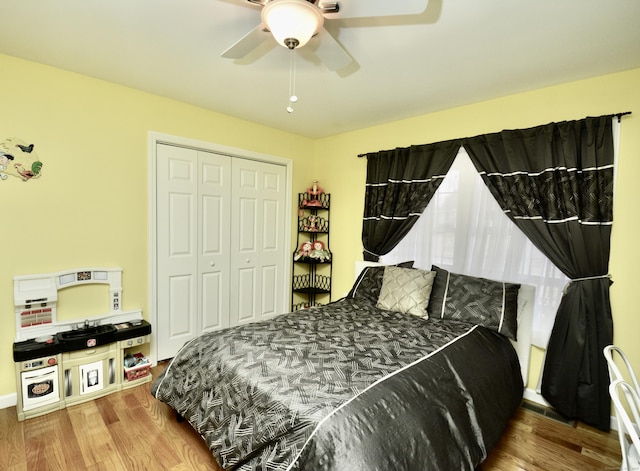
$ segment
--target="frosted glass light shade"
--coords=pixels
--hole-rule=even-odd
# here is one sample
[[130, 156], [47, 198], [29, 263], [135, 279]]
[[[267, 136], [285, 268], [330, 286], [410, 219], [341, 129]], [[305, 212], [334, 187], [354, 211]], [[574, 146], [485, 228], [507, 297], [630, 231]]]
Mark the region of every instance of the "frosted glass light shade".
[[267, 26], [278, 43], [285, 47], [288, 47], [286, 40], [291, 39], [295, 39], [298, 43], [296, 47], [302, 47], [309, 41], [311, 37], [319, 31], [323, 24], [324, 18], [321, 11], [313, 4], [303, 0], [272, 0], [263, 7], [261, 14], [262, 22]]

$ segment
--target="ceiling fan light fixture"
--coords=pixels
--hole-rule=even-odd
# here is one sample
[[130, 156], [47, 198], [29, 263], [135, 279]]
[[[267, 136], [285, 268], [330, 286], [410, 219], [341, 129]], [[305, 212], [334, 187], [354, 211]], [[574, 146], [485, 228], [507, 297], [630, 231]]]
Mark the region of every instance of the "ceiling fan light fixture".
[[267, 26], [278, 43], [285, 47], [292, 49], [304, 46], [311, 38], [315, 34], [319, 31], [323, 24], [324, 18], [320, 9], [313, 4], [305, 0], [272, 0], [263, 7], [261, 14], [262, 22]]

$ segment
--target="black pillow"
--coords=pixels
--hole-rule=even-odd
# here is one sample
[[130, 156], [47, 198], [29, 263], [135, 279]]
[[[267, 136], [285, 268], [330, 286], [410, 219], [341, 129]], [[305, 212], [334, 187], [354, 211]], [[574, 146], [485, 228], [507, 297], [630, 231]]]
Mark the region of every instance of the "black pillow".
[[470, 322], [496, 331], [513, 340], [517, 340], [517, 326], [518, 292], [520, 284], [508, 283], [482, 278], [453, 273], [432, 264], [432, 269], [436, 274], [427, 310], [431, 318], [451, 319]]

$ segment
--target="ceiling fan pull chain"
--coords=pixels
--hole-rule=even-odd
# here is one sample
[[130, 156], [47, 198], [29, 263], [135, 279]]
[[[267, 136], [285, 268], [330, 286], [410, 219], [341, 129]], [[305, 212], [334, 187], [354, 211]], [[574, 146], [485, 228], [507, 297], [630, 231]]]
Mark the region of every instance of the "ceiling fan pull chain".
[[296, 63], [295, 59], [296, 49], [290, 49], [290, 63], [289, 86], [289, 102], [287, 108], [287, 112], [291, 113], [294, 111], [292, 105], [293, 103], [297, 102], [298, 98], [295, 92], [295, 81]]

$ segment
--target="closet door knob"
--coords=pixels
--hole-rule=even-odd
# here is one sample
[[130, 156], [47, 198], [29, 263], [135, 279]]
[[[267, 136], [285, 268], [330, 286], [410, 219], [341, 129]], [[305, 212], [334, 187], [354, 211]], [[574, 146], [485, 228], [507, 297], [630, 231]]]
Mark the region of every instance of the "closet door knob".
[[248, 257], [246, 260], [246, 263], [250, 263], [251, 261]]
[[213, 267], [215, 266], [215, 262], [211, 261], [213, 262], [210, 262], [210, 266]]

